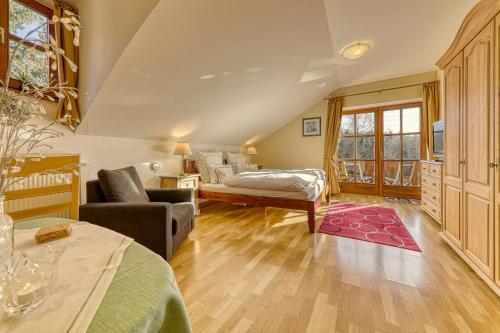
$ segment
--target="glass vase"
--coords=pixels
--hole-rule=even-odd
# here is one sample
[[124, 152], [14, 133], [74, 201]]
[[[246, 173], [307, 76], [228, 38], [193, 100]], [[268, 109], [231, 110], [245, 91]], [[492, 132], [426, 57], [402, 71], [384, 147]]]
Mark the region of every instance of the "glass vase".
[[4, 202], [5, 196], [0, 192], [0, 305], [3, 304], [5, 292], [7, 275], [12, 266], [13, 258], [14, 241], [13, 228], [14, 225], [13, 220], [9, 215], [5, 213], [4, 208]]
[[56, 283], [58, 274], [58, 266], [59, 260], [66, 247], [38, 246], [33, 248], [22, 250], [15, 253], [12, 267], [7, 278], [4, 308], [7, 316], [13, 316], [21, 314], [27, 314], [33, 311], [46, 301], [51, 294]]

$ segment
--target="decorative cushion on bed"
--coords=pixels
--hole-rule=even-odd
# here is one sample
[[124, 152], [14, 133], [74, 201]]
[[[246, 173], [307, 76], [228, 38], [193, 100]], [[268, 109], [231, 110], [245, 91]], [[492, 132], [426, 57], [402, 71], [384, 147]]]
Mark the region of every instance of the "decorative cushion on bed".
[[135, 167], [128, 167], [123, 169], [111, 170], [99, 170], [98, 175], [99, 183], [108, 202], [150, 202], [149, 198], [143, 186]]
[[249, 156], [245, 153], [237, 153], [227, 152], [227, 163], [233, 167], [233, 172], [236, 173], [236, 166], [239, 164], [245, 164], [249, 163]]
[[249, 161], [249, 156], [245, 153], [240, 152], [238, 153], [227, 152], [227, 156], [228, 164], [235, 163], [239, 164], [240, 163], [248, 163]]
[[232, 168], [230, 165], [223, 165], [225, 166], [220, 166], [215, 168], [215, 172], [217, 176], [218, 182], [219, 183], [224, 183], [224, 181], [228, 178], [234, 176]]
[[238, 174], [243, 172], [252, 171], [256, 171], [258, 170], [258, 166], [255, 164], [238, 164], [234, 167], [236, 168], [236, 172], [234, 173]]
[[216, 169], [222, 167], [227, 167], [231, 168], [230, 166], [222, 164], [219, 164], [215, 165], [208, 165], [208, 169], [210, 181], [210, 183], [215, 184], [219, 183], [219, 179], [217, 173], [216, 174]]
[[223, 163], [222, 152], [203, 152], [195, 151], [193, 154], [198, 171], [200, 174], [201, 181], [206, 183], [210, 183], [210, 175], [208, 169], [208, 165], [222, 165]]

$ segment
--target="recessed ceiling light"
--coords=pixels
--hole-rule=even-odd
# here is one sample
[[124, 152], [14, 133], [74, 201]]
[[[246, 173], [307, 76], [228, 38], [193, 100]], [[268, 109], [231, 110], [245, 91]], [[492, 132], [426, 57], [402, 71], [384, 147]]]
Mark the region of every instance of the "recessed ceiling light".
[[343, 48], [342, 49], [340, 53], [342, 57], [343, 57], [350, 60], [354, 60], [358, 59], [367, 54], [370, 49], [371, 49], [373, 45], [373, 41], [367, 40], [362, 40], [364, 41], [359, 41], [353, 42], [347, 45]]

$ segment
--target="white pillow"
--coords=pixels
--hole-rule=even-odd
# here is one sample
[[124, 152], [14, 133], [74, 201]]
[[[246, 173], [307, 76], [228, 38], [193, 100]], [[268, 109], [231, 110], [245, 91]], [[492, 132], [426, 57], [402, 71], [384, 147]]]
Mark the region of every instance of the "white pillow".
[[217, 176], [218, 180], [218, 183], [224, 183], [224, 181], [228, 178], [234, 176], [232, 168], [230, 165], [223, 165], [225, 166], [220, 166], [215, 168], [215, 172]]
[[222, 164], [217, 164], [215, 165], [208, 165], [208, 169], [210, 181], [210, 183], [215, 184], [219, 183], [219, 180], [216, 171], [217, 168], [226, 167], [226, 166], [230, 168], [230, 166]]
[[227, 161], [233, 168], [233, 172], [237, 174], [237, 170], [236, 166], [239, 164], [247, 164], [251, 161], [249, 161], [249, 157], [247, 154], [243, 153], [235, 153], [227, 152]]
[[227, 152], [227, 158], [228, 164], [242, 164], [249, 163], [249, 155], [248, 155], [245, 153], [235, 153]]
[[194, 151], [193, 154], [198, 171], [200, 174], [201, 181], [206, 183], [210, 183], [210, 177], [208, 169], [208, 165], [223, 165], [222, 152], [204, 152]]
[[257, 164], [238, 164], [234, 167], [236, 167], [236, 174], [249, 171], [258, 171], [258, 167]]

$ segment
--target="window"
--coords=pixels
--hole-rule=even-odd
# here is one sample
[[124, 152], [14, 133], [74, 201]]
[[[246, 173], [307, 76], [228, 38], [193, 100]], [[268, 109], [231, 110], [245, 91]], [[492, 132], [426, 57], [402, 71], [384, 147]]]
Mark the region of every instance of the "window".
[[420, 158], [422, 153], [421, 116], [421, 103], [409, 103], [407, 104], [378, 107], [368, 109], [345, 111], [342, 117], [340, 128], [340, 136], [337, 148], [337, 171], [341, 191], [346, 192], [393, 196], [416, 197], [420, 196], [421, 174]]
[[41, 27], [37, 33], [33, 33], [23, 46], [20, 47], [15, 57], [12, 59], [11, 82], [10, 86], [19, 90], [23, 82], [29, 82], [44, 86], [48, 85], [50, 78], [50, 62], [41, 44], [47, 42], [49, 34], [53, 33], [49, 21], [53, 15], [53, 11], [33, 0], [0, 0], [0, 24], [3, 29], [5, 43], [0, 46], [0, 68], [2, 73], [6, 73], [7, 69], [7, 59], [12, 56], [16, 41], [20, 40], [33, 30]]
[[375, 112], [365, 112], [367, 113], [347, 114], [342, 117], [340, 138], [337, 150], [337, 156], [339, 160], [339, 178], [341, 182], [348, 183], [352, 183], [375, 184], [375, 175], [376, 159], [375, 146], [376, 142], [375, 129], [376, 131], [375, 121], [376, 117]]
[[389, 109], [383, 111], [383, 169], [384, 185], [395, 186], [420, 187], [421, 132], [420, 123], [421, 107], [412, 107]]

